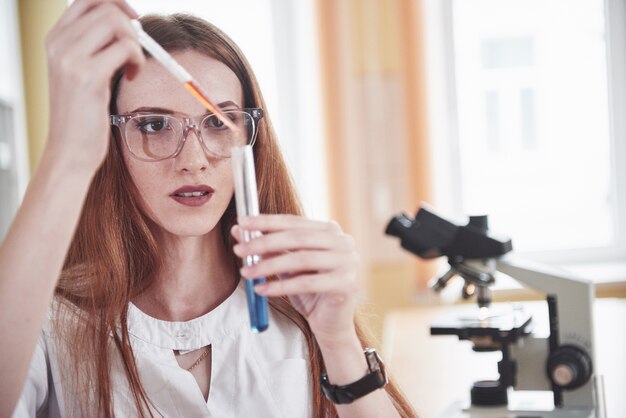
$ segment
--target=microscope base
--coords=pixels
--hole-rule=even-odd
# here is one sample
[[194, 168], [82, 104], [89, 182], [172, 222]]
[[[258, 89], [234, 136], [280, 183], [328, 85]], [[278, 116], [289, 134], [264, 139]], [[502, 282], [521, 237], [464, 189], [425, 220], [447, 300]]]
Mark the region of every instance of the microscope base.
[[583, 409], [558, 409], [549, 411], [533, 410], [512, 410], [506, 407], [469, 407], [461, 402], [457, 402], [449, 407], [439, 418], [595, 418], [596, 416], [593, 410], [589, 408]]

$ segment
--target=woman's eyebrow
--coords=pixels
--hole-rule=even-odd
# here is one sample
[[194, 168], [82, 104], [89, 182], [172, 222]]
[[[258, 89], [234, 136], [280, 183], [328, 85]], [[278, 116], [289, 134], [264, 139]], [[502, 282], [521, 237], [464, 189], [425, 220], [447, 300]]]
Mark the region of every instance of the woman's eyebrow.
[[[236, 111], [237, 110], [241, 109], [240, 108], [235, 102], [231, 101], [226, 101], [224, 102], [218, 103], [216, 106], [224, 110], [233, 110], [232, 108], [234, 107]], [[214, 113], [207, 109], [204, 114], [205, 116]], [[227, 109], [227, 108], [231, 108], [231, 109]]]
[[[178, 112], [172, 111], [174, 110], [158, 107], [148, 107], [144, 106], [135, 109], [128, 113], [132, 114], [133, 113], [150, 113], [169, 114], [173, 114]], [[221, 108], [232, 107], [239, 109], [239, 106], [235, 102], [231, 101], [225, 101], [216, 105]], [[212, 112], [207, 112], [207, 114]]]
[[128, 113], [147, 113], [145, 112], [154, 113], [172, 114], [176, 112], [169, 109], [158, 107], [140, 107]]
[[231, 101], [224, 101], [226, 102], [222, 102], [216, 105], [219, 107], [222, 108], [233, 106], [239, 109], [239, 107], [235, 102]]

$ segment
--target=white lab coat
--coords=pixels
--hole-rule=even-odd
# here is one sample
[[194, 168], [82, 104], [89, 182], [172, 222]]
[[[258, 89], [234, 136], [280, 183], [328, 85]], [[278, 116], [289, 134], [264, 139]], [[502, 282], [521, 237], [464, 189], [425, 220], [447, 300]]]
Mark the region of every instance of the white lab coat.
[[[141, 380], [149, 397], [157, 407], [158, 412], [165, 417], [241, 418], [258, 417], [312, 418], [307, 348], [303, 334], [295, 325], [277, 313], [270, 312], [270, 326], [264, 333], [256, 334], [250, 332], [245, 292], [241, 284], [230, 297], [214, 310], [198, 318], [184, 322], [167, 322], [150, 317], [131, 304], [128, 313], [129, 332]], [[68, 357], [56, 355], [63, 350], [48, 323], [44, 328], [33, 357], [27, 380], [13, 418], [46, 416], [52, 418], [76, 417], [77, 405], [67, 405], [62, 391], [70, 387], [62, 381], [59, 371]], [[192, 374], [181, 368], [176, 361], [173, 350], [194, 350], [212, 345], [211, 387], [207, 402]], [[121, 362], [117, 360], [112, 363], [113, 396], [115, 417], [136, 417], [136, 410]], [[78, 393], [69, 398], [76, 400]]]

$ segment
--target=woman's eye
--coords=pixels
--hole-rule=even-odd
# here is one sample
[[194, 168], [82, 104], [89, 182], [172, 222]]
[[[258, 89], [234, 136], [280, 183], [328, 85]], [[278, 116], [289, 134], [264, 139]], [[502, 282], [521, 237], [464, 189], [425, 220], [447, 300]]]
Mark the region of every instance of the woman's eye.
[[216, 128], [220, 129], [224, 127], [224, 125], [222, 121], [217, 117], [212, 115], [213, 116], [208, 117], [204, 125], [208, 128]]
[[[215, 115], [212, 115], [207, 118], [205, 122], [204, 127], [210, 129], [225, 129], [226, 125]], [[231, 120], [235, 124], [237, 124], [240, 117], [237, 112], [226, 111], [222, 113]]]
[[164, 118], [159, 118], [157, 119], [150, 119], [142, 121], [138, 124], [141, 131], [148, 133], [156, 133], [165, 129], [169, 127], [167, 120]]

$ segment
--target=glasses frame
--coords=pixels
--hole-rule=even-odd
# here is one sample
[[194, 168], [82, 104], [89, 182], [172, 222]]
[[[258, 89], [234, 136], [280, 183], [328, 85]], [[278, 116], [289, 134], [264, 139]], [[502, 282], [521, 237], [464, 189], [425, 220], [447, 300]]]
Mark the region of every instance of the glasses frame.
[[[131, 114], [117, 115], [110, 115], [110, 124], [117, 127], [125, 145], [130, 154], [136, 159], [147, 162], [157, 162], [177, 157], [186, 142], [189, 131], [191, 130], [195, 132], [205, 152], [217, 158], [230, 158], [230, 156], [220, 156], [208, 149], [201, 132], [200, 127], [205, 120], [215, 114], [211, 113], [198, 117], [182, 117], [175, 114], [163, 113], [140, 112]], [[131, 148], [127, 140], [125, 132], [127, 122], [138, 116], [165, 116], [172, 117], [182, 122], [182, 134], [175, 151], [170, 155], [166, 157], [155, 159], [148, 159], [137, 156]], [[223, 110], [223, 113], [236, 112], [247, 113], [251, 118], [253, 122], [251, 139], [247, 145], [255, 145], [258, 129], [257, 129], [259, 122], [264, 116], [264, 112], [262, 108], [243, 108], [241, 109], [235, 109]]]

